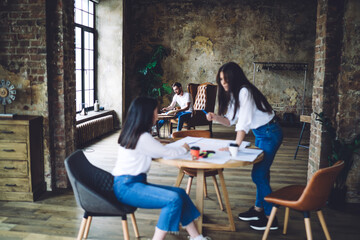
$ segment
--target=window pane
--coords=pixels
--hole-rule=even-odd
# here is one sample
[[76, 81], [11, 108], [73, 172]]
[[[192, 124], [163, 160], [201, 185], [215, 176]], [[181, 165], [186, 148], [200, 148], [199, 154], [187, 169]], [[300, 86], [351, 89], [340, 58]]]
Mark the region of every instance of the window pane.
[[82, 11], [78, 9], [75, 9], [75, 23], [81, 24], [82, 23], [81, 18], [82, 20]]
[[75, 47], [77, 48], [81, 48], [81, 28], [77, 27], [75, 29]]
[[87, 69], [94, 69], [94, 51], [89, 50], [89, 68]]
[[93, 70], [89, 70], [89, 89], [93, 89], [92, 90], [94, 89], [94, 71]]
[[91, 1], [89, 1], [89, 13], [94, 14], [94, 3]]
[[86, 26], [88, 26], [88, 13], [84, 12], [82, 12], [82, 24]]
[[75, 57], [76, 65], [76, 69], [81, 69], [81, 59], [82, 61], [81, 54], [81, 49], [76, 49], [76, 59]]
[[93, 105], [94, 104], [90, 102], [91, 98], [91, 92], [87, 90], [85, 92], [85, 107], [88, 107]]
[[85, 63], [84, 67], [85, 69], [89, 69], [89, 50], [85, 50], [84, 52], [85, 54], [84, 59]]
[[94, 90], [90, 90], [89, 93], [89, 98], [90, 96], [89, 101], [89, 107], [92, 107], [94, 104]]
[[82, 71], [80, 70], [76, 70], [76, 91], [81, 91], [82, 87]]
[[84, 90], [88, 90], [90, 87], [90, 82], [89, 84], [90, 79], [90, 75], [88, 70], [85, 70], [84, 83], [85, 83], [84, 88]]
[[81, 0], [75, 0], [75, 7], [79, 9], [81, 8]]
[[85, 49], [89, 49], [89, 32], [86, 32], [85, 30], [84, 35], [84, 41], [85, 47], [84, 45]]
[[77, 91], [76, 94], [76, 110], [77, 112], [82, 110], [82, 102], [81, 91]]
[[89, 33], [89, 47], [88, 48], [93, 50], [94, 48], [94, 34], [93, 33]]
[[90, 14], [89, 15], [89, 27], [93, 28], [94, 26], [94, 16]]
[[89, 5], [88, 4], [89, 0], [82, 0], [82, 9], [87, 12], [88, 12], [89, 8], [88, 7]]

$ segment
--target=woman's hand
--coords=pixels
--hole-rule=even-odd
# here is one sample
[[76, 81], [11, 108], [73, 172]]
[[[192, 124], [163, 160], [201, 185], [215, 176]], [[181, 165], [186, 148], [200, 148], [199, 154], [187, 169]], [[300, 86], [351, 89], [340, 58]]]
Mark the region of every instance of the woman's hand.
[[188, 144], [186, 143], [185, 142], [182, 146], [188, 151], [190, 150], [190, 148]]
[[229, 151], [229, 147], [223, 147], [221, 148], [217, 149], [220, 151]]
[[216, 115], [216, 114], [212, 112], [208, 112], [210, 113], [206, 114], [206, 117], [208, 121], [213, 121], [215, 119]]

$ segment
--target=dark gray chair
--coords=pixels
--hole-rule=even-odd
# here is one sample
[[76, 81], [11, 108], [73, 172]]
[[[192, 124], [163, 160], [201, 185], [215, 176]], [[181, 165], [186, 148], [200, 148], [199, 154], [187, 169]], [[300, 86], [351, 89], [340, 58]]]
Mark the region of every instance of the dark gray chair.
[[127, 222], [127, 214], [130, 214], [132, 220], [135, 236], [139, 238], [139, 234], [134, 213], [136, 208], [122, 203], [118, 201], [113, 191], [113, 185], [114, 177], [109, 173], [91, 164], [81, 150], [78, 150], [65, 159], [65, 165], [69, 179], [71, 183], [77, 203], [77, 204], [83, 208], [85, 212], [79, 231], [77, 238], [79, 240], [87, 238], [92, 218], [95, 216], [122, 216], [122, 221], [123, 233], [126, 240], [130, 239]]

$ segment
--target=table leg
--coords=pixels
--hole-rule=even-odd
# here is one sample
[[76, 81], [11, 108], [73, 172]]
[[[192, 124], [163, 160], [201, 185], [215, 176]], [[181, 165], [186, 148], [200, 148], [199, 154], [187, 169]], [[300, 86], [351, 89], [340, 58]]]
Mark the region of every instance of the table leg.
[[218, 171], [219, 179], [221, 184], [224, 197], [225, 204], [228, 217], [229, 221], [229, 226], [231, 231], [236, 231], [234, 221], [232, 214], [230, 203], [227, 190], [225, 183], [224, 177], [223, 175], [223, 171], [222, 169], [218, 169]]
[[197, 221], [197, 228], [199, 233], [201, 234], [202, 232], [203, 223], [204, 197], [204, 169], [198, 169], [197, 172], [197, 177], [196, 196], [196, 200], [195, 204], [200, 213], [200, 215]]
[[179, 171], [178, 175], [176, 180], [175, 187], [179, 187], [181, 183], [184, 176], [184, 172], [183, 168], [180, 168]]

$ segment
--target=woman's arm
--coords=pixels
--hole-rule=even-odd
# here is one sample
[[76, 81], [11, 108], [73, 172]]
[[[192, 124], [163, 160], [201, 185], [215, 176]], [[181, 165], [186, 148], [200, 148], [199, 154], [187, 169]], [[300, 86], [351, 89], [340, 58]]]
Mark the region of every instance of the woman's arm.
[[214, 121], [219, 123], [225, 126], [230, 126], [230, 122], [228, 118], [220, 116], [212, 112], [209, 112], [206, 116], [207, 120], [210, 121]]
[[237, 130], [236, 139], [236, 143], [240, 146], [245, 137], [246, 133], [244, 130], [239, 130], [238, 132]]
[[189, 146], [186, 144], [180, 147], [169, 147], [160, 143], [160, 142], [156, 140], [149, 133], [145, 133], [140, 136], [136, 149], [142, 153], [149, 156], [153, 158], [166, 157], [173, 157], [179, 155], [184, 154], [189, 150]]

